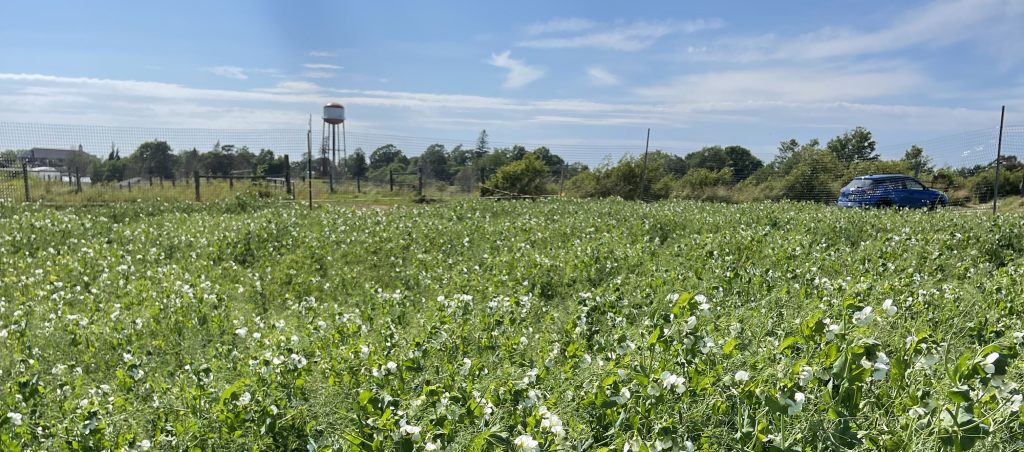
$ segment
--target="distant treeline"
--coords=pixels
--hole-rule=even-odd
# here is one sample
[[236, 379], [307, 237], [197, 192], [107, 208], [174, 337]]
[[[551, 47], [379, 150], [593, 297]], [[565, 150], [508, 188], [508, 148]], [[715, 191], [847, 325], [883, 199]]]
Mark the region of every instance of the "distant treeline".
[[[359, 147], [335, 166], [324, 149], [311, 164], [314, 177], [325, 177], [330, 173], [386, 184], [393, 175], [404, 177], [419, 173], [430, 183], [496, 195], [543, 195], [559, 193], [580, 197], [615, 197], [651, 200], [681, 198], [736, 202], [782, 199], [824, 201], [836, 199], [839, 189], [856, 175], [892, 173], [915, 175], [923, 182], [949, 192], [953, 203], [984, 202], [991, 200], [995, 178], [995, 162], [969, 167], [935, 167], [923, 148], [912, 145], [899, 160], [880, 159], [871, 132], [859, 126], [828, 141], [823, 147], [817, 138], [804, 143], [791, 139], [780, 143], [775, 158], [766, 163], [741, 146], [710, 146], [682, 156], [656, 150], [645, 156], [627, 155], [616, 162], [606, 161], [593, 169], [580, 162], [570, 163], [544, 146], [531, 150], [519, 145], [491, 149], [486, 130], [481, 132], [473, 148], [460, 144], [449, 149], [443, 144], [431, 144], [417, 156], [408, 156], [395, 144], [385, 144], [367, 154]], [[209, 152], [192, 149], [175, 152], [167, 142], [156, 140], [144, 143], [123, 159], [118, 148], [112, 148], [105, 160], [83, 153], [71, 164], [97, 182], [121, 180], [137, 176], [186, 177], [194, 173], [217, 175], [237, 174], [279, 177], [288, 172], [297, 177], [307, 173], [307, 161], [296, 159], [286, 163], [286, 158], [269, 149], [251, 150], [247, 147], [216, 143]], [[1000, 195], [1019, 194], [1024, 190], [1024, 165], [1013, 155], [1001, 158]]]

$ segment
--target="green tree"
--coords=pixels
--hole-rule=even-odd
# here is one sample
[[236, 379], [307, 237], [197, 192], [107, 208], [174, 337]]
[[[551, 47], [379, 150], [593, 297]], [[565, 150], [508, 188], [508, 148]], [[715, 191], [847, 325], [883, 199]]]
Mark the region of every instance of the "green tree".
[[130, 157], [132, 164], [142, 175], [157, 176], [168, 178], [174, 178], [175, 156], [171, 148], [166, 141], [155, 140], [142, 143]]
[[369, 168], [365, 154], [361, 148], [357, 148], [348, 158], [346, 164], [347, 171], [354, 177], [358, 179], [362, 179], [367, 175]]
[[462, 144], [457, 145], [448, 153], [450, 162], [450, 166], [457, 167], [467, 166], [476, 158], [473, 150], [465, 149]]
[[402, 150], [392, 144], [386, 144], [379, 147], [372, 152], [369, 157], [369, 167], [374, 170], [387, 167], [393, 163], [399, 163], [403, 165], [409, 165], [409, 160], [404, 154]]
[[451, 177], [447, 166], [448, 162], [448, 156], [444, 144], [432, 144], [419, 156], [418, 161], [419, 166], [423, 172], [423, 177], [427, 179], [435, 179], [447, 182]]
[[524, 158], [510, 163], [498, 169], [487, 185], [492, 188], [500, 195], [512, 194], [523, 195], [540, 195], [546, 193], [546, 181], [549, 170], [542, 160], [535, 154], [527, 154]]
[[906, 163], [911, 170], [914, 171], [915, 177], [919, 177], [921, 172], [932, 172], [935, 166], [931, 165], [932, 159], [924, 154], [924, 149], [916, 145], [912, 145], [905, 153], [901, 160]]
[[478, 137], [476, 147], [474, 150], [476, 159], [484, 155], [488, 153], [489, 147], [489, 142], [488, 135], [485, 129], [480, 132]]
[[876, 160], [880, 157], [876, 153], [876, 142], [873, 140], [871, 132], [864, 128], [859, 126], [851, 130], [830, 140], [826, 146], [826, 150], [832, 153], [841, 161], [848, 164], [859, 161]]

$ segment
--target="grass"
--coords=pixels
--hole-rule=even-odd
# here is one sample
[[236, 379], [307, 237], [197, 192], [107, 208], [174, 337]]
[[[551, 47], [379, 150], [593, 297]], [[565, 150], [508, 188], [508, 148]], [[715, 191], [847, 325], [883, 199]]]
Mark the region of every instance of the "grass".
[[[297, 178], [294, 182], [296, 193], [294, 198], [288, 195], [283, 185], [243, 180], [232, 181], [200, 178], [200, 201], [207, 202], [227, 200], [241, 193], [252, 192], [263, 198], [284, 202], [307, 203], [311, 189], [314, 204], [327, 204], [345, 206], [389, 206], [411, 204], [416, 197], [415, 191], [404, 185], [398, 187], [392, 192], [387, 185], [363, 182], [358, 191], [354, 180], [335, 184], [335, 192], [331, 192], [327, 181], [315, 180], [311, 185]], [[173, 183], [156, 179], [151, 186], [148, 180], [130, 188], [113, 183], [90, 185], [84, 185], [80, 193], [72, 184], [30, 179], [29, 189], [31, 201], [60, 206], [95, 205], [129, 202], [195, 202], [195, 190], [192, 181], [179, 180]], [[471, 197], [476, 193], [465, 193], [443, 184], [430, 184], [423, 195], [434, 200]], [[24, 186], [21, 180], [0, 182], [0, 196], [17, 201], [24, 201]]]

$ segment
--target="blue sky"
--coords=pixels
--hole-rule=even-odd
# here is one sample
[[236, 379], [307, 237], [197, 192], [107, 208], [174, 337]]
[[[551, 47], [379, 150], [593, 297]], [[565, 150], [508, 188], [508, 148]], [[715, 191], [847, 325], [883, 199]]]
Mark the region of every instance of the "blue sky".
[[915, 141], [955, 149], [937, 136], [997, 126], [999, 105], [1008, 105], [1010, 122], [1024, 107], [1024, 26], [1024, 2], [1016, 0], [875, 1], [568, 2], [259, 2], [89, 2], [40, 0], [0, 3], [0, 55], [0, 121], [95, 125], [221, 128], [299, 128], [329, 99], [347, 105], [347, 129], [355, 144], [372, 147], [392, 135], [404, 137], [412, 155], [436, 139], [447, 144], [472, 143], [480, 129], [487, 129], [494, 144], [549, 144], [589, 160], [615, 149], [642, 150], [645, 128], [652, 128], [652, 146], [682, 154], [710, 144], [741, 144], [768, 158], [782, 139], [828, 138], [860, 124], [873, 131], [884, 154], [894, 155]]

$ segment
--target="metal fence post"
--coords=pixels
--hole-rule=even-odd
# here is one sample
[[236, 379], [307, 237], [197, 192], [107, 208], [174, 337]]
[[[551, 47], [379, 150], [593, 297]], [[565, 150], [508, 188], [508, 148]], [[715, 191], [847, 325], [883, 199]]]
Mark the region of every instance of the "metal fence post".
[[80, 169], [76, 168], [75, 176], [76, 178], [76, 192], [81, 194], [82, 190], [81, 179], [80, 173]]
[[30, 193], [28, 175], [28, 170], [27, 163], [22, 163], [22, 172], [24, 188], [25, 198], [25, 202], [30, 202]]
[[394, 186], [393, 169], [389, 168], [389, 191], [393, 192], [394, 190]]
[[194, 180], [195, 202], [201, 202], [200, 191], [200, 176], [198, 171], [194, 171]]
[[294, 198], [292, 189], [290, 172], [291, 174], [289, 159], [287, 153], [284, 157], [284, 164], [285, 168], [284, 179], [286, 194]]
[[233, 185], [234, 176], [230, 176], [229, 174], [228, 178], [229, 182], [229, 189], [233, 190], [234, 184]]
[[418, 196], [422, 197], [423, 195], [423, 171], [421, 167], [417, 168], [418, 178]]
[[1001, 161], [1001, 150], [1005, 112], [1005, 106], [1002, 106], [1000, 119], [1000, 123], [997, 148], [997, 152], [995, 174], [994, 184], [993, 203], [993, 214], [997, 214], [997, 205], [999, 194], [999, 181]]

